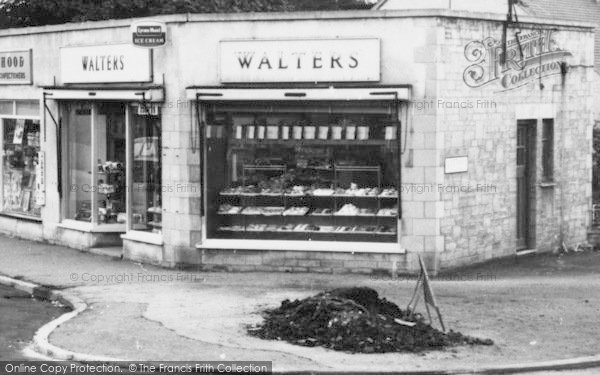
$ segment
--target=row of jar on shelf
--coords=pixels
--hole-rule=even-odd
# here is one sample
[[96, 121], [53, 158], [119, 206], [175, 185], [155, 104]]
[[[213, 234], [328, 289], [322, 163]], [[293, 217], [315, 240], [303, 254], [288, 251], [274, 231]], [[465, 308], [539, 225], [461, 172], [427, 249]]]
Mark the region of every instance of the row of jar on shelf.
[[[316, 139], [321, 140], [365, 140], [374, 139], [395, 140], [397, 137], [397, 126], [392, 126], [378, 127], [349, 125], [345, 126], [335, 125], [313, 126], [315, 125], [256, 125], [251, 124], [247, 125], [237, 125], [233, 127], [234, 131], [233, 138], [240, 140], [244, 139], [291, 140], [312, 140]], [[206, 125], [206, 134], [207, 138], [221, 138], [225, 137], [225, 126], [219, 125]]]

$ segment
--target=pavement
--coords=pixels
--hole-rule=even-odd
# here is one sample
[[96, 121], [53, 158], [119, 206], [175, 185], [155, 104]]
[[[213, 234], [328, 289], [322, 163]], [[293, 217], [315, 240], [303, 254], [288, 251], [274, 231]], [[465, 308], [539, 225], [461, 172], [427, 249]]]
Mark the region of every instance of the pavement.
[[260, 309], [278, 306], [281, 300], [305, 297], [327, 289], [346, 286], [369, 286], [400, 306], [406, 306], [414, 287], [414, 278], [389, 278], [364, 275], [332, 275], [297, 273], [223, 273], [165, 269], [83, 252], [67, 248], [0, 236], [0, 274], [46, 286], [85, 303], [78, 314], [49, 331], [48, 343], [67, 352], [84, 353], [89, 356], [127, 360], [194, 360], [271, 360], [276, 371], [456, 371], [497, 370], [512, 364], [514, 372], [530, 368], [540, 370], [589, 367], [600, 362], [597, 340], [600, 335], [598, 316], [600, 312], [600, 252], [570, 254], [560, 257], [553, 254], [515, 258], [447, 272], [434, 279], [432, 283], [447, 326], [465, 334], [494, 340], [494, 346], [460, 347], [424, 353], [350, 354], [319, 348], [302, 347], [278, 341], [261, 340], [245, 334], [245, 326], [261, 321]]

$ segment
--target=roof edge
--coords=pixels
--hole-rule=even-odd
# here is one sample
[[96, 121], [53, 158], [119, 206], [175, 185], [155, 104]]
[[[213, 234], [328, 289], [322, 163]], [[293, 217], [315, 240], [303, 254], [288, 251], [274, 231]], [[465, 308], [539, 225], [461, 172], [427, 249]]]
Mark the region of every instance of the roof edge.
[[[395, 18], [447, 18], [492, 21], [501, 22], [505, 21], [505, 15], [501, 14], [474, 12], [444, 9], [427, 9], [425, 10], [367, 10], [345, 11], [330, 11], [250, 13], [226, 13], [158, 15], [149, 17], [133, 18], [113, 20], [89, 21], [78, 23], [70, 23], [18, 28], [0, 29], [0, 37], [86, 30], [129, 27], [133, 21], [144, 20], [155, 20], [167, 23], [207, 22], [219, 22], [270, 21], [360, 19]], [[520, 17], [521, 24], [528, 24], [543, 25], [566, 28], [593, 29], [597, 26], [593, 23], [569, 21], [530, 16]]]

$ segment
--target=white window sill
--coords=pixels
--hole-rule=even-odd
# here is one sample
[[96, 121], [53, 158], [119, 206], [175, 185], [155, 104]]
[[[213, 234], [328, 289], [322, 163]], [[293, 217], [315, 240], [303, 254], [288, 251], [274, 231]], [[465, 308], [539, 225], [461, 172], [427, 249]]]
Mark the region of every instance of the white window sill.
[[124, 233], [126, 230], [125, 224], [95, 224], [68, 219], [62, 221], [57, 227], [68, 229], [91, 233]]
[[6, 212], [0, 212], [0, 217], [14, 218], [15, 219], [23, 220], [41, 223], [42, 222], [42, 218], [40, 217], [23, 214], [9, 212], [5, 211]]
[[357, 253], [376, 253], [405, 254], [406, 250], [397, 243], [350, 242], [322, 241], [296, 241], [274, 240], [239, 240], [217, 239], [207, 239], [195, 246], [199, 249], [221, 249], [244, 250], [273, 250], [296, 251], [315, 251], [334, 252]]
[[121, 238], [125, 240], [135, 241], [159, 246], [163, 246], [163, 239], [161, 234], [141, 231], [129, 231], [126, 233], [121, 235]]

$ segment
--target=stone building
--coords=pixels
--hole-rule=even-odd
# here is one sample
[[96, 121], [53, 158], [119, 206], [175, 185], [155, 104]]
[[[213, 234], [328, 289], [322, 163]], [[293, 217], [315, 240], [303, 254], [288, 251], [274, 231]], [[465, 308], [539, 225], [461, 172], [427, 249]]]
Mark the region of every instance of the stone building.
[[510, 26], [503, 44], [503, 14], [450, 9], [382, 10], [265, 14], [174, 15], [144, 19], [92, 22], [0, 31], [0, 107], [3, 139], [1, 231], [83, 249], [115, 247], [127, 258], [173, 267], [194, 265], [206, 269], [312, 272], [416, 272], [420, 255], [432, 271], [532, 251], [549, 251], [563, 243], [573, 245], [585, 241], [591, 205], [592, 68], [594, 35], [592, 24], [520, 16], [520, 35]]

